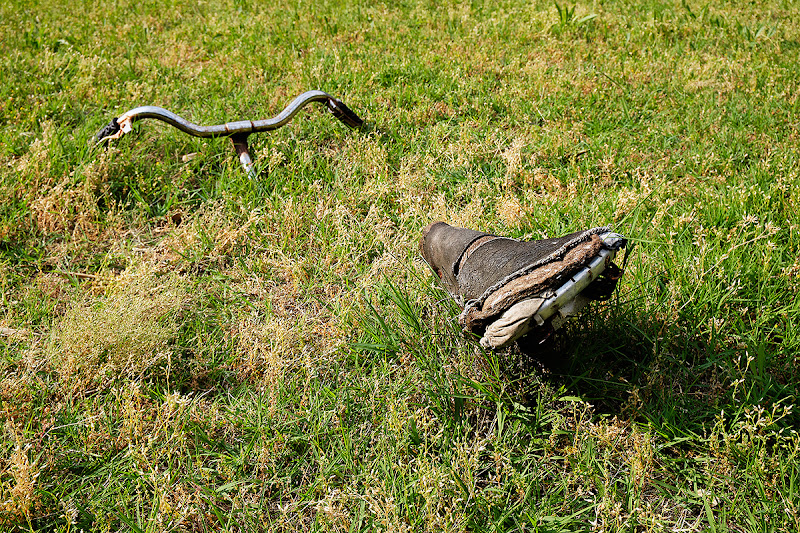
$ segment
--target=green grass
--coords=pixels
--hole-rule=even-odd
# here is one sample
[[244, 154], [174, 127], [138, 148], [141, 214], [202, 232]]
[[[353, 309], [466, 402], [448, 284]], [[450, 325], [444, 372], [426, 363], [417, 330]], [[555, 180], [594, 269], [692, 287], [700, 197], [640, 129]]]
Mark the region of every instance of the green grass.
[[[0, 3], [0, 454], [0, 528], [13, 531], [631, 531], [788, 532], [800, 530], [800, 419], [795, 409], [800, 341], [800, 155], [799, 151], [800, 10], [793, 2], [701, 3], [668, 1], [579, 3], [473, 2], [84, 2]], [[420, 231], [434, 219], [529, 240], [610, 223], [634, 245], [617, 295], [581, 316], [535, 359], [517, 350], [489, 353], [458, 330], [455, 307], [418, 257]], [[280, 130], [250, 137], [261, 179], [248, 181], [227, 140], [201, 141], [149, 120], [105, 151], [86, 143], [110, 118], [139, 105], [160, 105], [201, 124], [271, 117], [297, 95], [312, 88], [331, 92], [368, 121], [364, 131], [350, 131], [314, 106]]]

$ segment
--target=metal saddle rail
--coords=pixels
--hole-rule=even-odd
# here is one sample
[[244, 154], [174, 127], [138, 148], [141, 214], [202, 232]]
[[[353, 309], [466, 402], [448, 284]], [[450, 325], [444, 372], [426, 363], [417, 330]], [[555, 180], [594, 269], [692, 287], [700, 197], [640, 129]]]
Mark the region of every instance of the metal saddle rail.
[[286, 125], [303, 107], [312, 102], [319, 102], [325, 105], [334, 116], [350, 128], [360, 128], [363, 124], [363, 120], [341, 101], [323, 91], [313, 90], [299, 95], [282, 111], [272, 118], [254, 121], [244, 120], [209, 126], [202, 126], [195, 124], [164, 108], [153, 106], [143, 106], [132, 109], [115, 118], [95, 135], [95, 143], [102, 143], [119, 138], [131, 131], [133, 122], [148, 118], [162, 121], [190, 135], [203, 138], [230, 137], [240, 161], [249, 178], [255, 179], [256, 175], [250, 154], [247, 139], [250, 134], [271, 131]]

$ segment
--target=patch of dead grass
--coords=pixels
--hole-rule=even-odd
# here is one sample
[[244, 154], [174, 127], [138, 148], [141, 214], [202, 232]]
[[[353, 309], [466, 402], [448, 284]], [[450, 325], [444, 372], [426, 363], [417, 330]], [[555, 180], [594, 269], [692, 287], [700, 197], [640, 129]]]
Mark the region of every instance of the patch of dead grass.
[[15, 444], [9, 457], [0, 458], [0, 525], [12, 526], [16, 523], [29, 521], [33, 511], [40, 507], [40, 500], [36, 488], [39, 471], [36, 461], [31, 461], [28, 454], [29, 446], [24, 443], [19, 431], [9, 422], [5, 426], [6, 433], [11, 433]]
[[62, 386], [74, 392], [104, 385], [119, 378], [137, 379], [155, 365], [169, 361], [171, 354], [170, 340], [175, 337], [178, 326], [176, 313], [187, 300], [187, 289], [182, 279], [174, 274], [160, 276], [144, 266], [125, 273], [111, 282], [102, 296], [85, 299], [74, 303], [54, 328], [43, 355], [50, 365], [61, 377]]

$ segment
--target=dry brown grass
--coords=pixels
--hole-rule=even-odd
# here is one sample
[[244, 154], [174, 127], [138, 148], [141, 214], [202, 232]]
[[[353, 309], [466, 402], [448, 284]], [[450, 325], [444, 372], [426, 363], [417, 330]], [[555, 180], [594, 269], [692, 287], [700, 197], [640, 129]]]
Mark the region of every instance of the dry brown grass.
[[16, 442], [9, 457], [0, 458], [0, 481], [0, 498], [0, 526], [11, 527], [16, 523], [25, 522], [29, 523], [35, 513], [39, 512], [41, 505], [39, 494], [37, 490], [37, 479], [40, 473], [37, 463], [29, 458], [30, 448], [21, 435], [21, 431], [8, 421], [3, 430], [4, 437]]
[[98, 388], [104, 388], [119, 380], [140, 379], [155, 365], [169, 365], [171, 356], [170, 341], [175, 337], [178, 324], [177, 313], [188, 300], [185, 280], [174, 274], [161, 275], [153, 271], [149, 265], [143, 265], [108, 281], [100, 296], [82, 298], [74, 303], [54, 328], [41, 356], [45, 363], [61, 376], [60, 383], [71, 394]]

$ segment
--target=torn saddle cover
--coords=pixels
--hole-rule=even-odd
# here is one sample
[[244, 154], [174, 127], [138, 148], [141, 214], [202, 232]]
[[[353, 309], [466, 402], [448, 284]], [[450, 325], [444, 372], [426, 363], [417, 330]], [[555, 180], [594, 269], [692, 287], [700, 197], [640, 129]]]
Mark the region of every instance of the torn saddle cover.
[[625, 238], [603, 227], [577, 232], [558, 238], [533, 241], [523, 241], [468, 229], [454, 227], [442, 222], [435, 222], [424, 230], [420, 246], [423, 257], [437, 274], [445, 288], [463, 308], [459, 321], [465, 329], [482, 336], [481, 344], [489, 348], [502, 348], [534, 330], [549, 331], [560, 326], [566, 317], [575, 313], [589, 301], [609, 298], [622, 272], [612, 263], [613, 255], [626, 244]]

